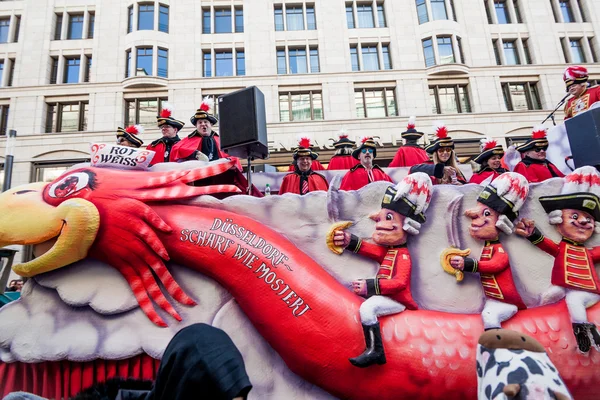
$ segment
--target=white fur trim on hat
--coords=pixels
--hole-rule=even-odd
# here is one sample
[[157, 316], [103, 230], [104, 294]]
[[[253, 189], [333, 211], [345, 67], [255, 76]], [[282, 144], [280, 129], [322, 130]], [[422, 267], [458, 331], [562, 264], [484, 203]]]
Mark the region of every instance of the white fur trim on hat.
[[394, 201], [396, 201], [403, 197], [407, 198], [411, 203], [415, 205], [415, 213], [424, 213], [427, 209], [431, 200], [433, 186], [430, 178], [427, 174], [420, 172], [416, 172], [406, 176], [394, 187], [397, 191]]
[[516, 212], [522, 207], [528, 195], [529, 188], [527, 179], [523, 175], [512, 172], [505, 172], [499, 176], [499, 177], [492, 181], [491, 186], [496, 188], [497, 194], [513, 204], [513, 211]]
[[582, 192], [588, 192], [600, 196], [600, 174], [593, 166], [584, 166], [574, 170], [565, 177], [561, 194], [566, 194]]

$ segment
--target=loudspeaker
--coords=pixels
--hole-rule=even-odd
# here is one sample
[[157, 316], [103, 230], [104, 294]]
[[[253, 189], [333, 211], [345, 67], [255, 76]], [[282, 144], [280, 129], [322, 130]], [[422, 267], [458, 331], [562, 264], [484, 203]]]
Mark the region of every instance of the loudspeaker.
[[245, 158], [249, 157], [267, 159], [269, 155], [267, 137], [265, 102], [263, 93], [257, 87], [254, 86], [224, 95], [218, 98], [219, 110], [219, 127], [220, 140], [222, 149], [227, 151], [230, 155]]
[[567, 134], [570, 144], [574, 163], [576, 168], [583, 166], [600, 166], [600, 108], [595, 108], [567, 120], [566, 123]]

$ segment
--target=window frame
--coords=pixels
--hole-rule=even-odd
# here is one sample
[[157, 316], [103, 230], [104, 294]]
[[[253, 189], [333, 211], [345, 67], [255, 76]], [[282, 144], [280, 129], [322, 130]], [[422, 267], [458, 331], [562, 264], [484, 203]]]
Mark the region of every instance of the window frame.
[[4, 41], [0, 39], [0, 43], [9, 43], [10, 41], [10, 20], [11, 20], [10, 16], [5, 16], [7, 17], [0, 17], [0, 32], [4, 31], [5, 29], [5, 34], [6, 38]]
[[[68, 13], [68, 19], [67, 36], [66, 40], [79, 40], [83, 39], [84, 30], [83, 29], [85, 21], [85, 14], [83, 13]], [[80, 33], [79, 37], [73, 37], [73, 27], [74, 21], [72, 21], [76, 18], [81, 18], [80, 25], [81, 23]], [[80, 21], [76, 21], [77, 24]]]
[[[81, 67], [81, 56], [64, 56], [63, 72], [62, 81], [63, 84], [75, 84], [80, 83]], [[68, 82], [69, 68], [69, 61], [75, 61], [77, 62], [76, 67], [77, 65], [77, 80], [74, 82]]]
[[[541, 100], [537, 86], [538, 82], [528, 81], [516, 81], [514, 82], [502, 82], [501, 86], [506, 107], [508, 112], [521, 111], [532, 111], [541, 110], [542, 108]], [[525, 89], [525, 98], [527, 106], [527, 110], [515, 110], [514, 105], [514, 101], [512, 97], [512, 93], [510, 89], [511, 85], [524, 85]]]
[[[145, 30], [155, 30], [154, 27], [154, 14], [156, 10], [155, 3], [153, 2], [140, 2], [142, 3], [137, 3], [137, 29], [138, 31]], [[143, 11], [142, 7], [146, 8], [148, 7], [152, 7], [151, 13], [152, 15], [151, 20], [150, 18], [151, 23], [151, 27], [149, 28], [141, 28], [142, 20], [141, 16], [143, 12], [144, 13], [150, 14], [150, 10], [145, 9]], [[146, 23], [145, 21], [142, 23]]]
[[[384, 86], [385, 87], [369, 88], [355, 88], [354, 92], [355, 94], [355, 111], [357, 107], [356, 101], [357, 93], [362, 93], [362, 106], [365, 119], [372, 118], [381, 118], [383, 117], [369, 117], [367, 104], [366, 93], [371, 92], [382, 91], [383, 93], [385, 116], [384, 118], [395, 117], [399, 115], [397, 99], [396, 98], [396, 88]], [[390, 115], [389, 111], [390, 105], [390, 99], [387, 93], [392, 92], [392, 99], [394, 103], [394, 115]], [[361, 118], [360, 116], [356, 115], [356, 118]]]
[[[278, 92], [279, 116], [279, 122], [296, 122], [319, 121], [324, 121], [323, 99], [322, 90], [311, 90], [305, 91], [301, 90], [299, 91], [288, 91]], [[294, 118], [293, 109], [292, 104], [293, 106], [292, 96], [301, 96], [303, 95], [309, 95], [310, 101], [310, 119], [305, 119], [295, 120]], [[282, 96], [287, 96], [288, 114], [288, 120], [285, 121], [281, 119], [282, 113], [281, 106], [282, 100]], [[320, 96], [321, 108], [321, 118], [315, 118], [315, 95]]]
[[[89, 100], [83, 100], [79, 101], [64, 101], [46, 102], [46, 114], [45, 133], [67, 133], [67, 134], [87, 131], [87, 120], [86, 115], [89, 111]], [[66, 106], [70, 106], [72, 105], [78, 105], [78, 123], [77, 130], [73, 131], [62, 131], [63, 109]], [[51, 112], [49, 107], [54, 107], [55, 111]], [[56, 116], [56, 121], [53, 117], [54, 113]]]
[[[125, 124], [136, 124], [140, 124], [140, 102], [145, 101], [157, 101], [157, 116], [159, 115], [162, 109], [163, 103], [168, 101], [168, 96], [158, 96], [154, 97], [146, 97], [124, 98], [124, 120]], [[132, 123], [130, 121], [130, 114], [128, 105], [134, 101], [135, 107], [135, 115]]]
[[[159, 10], [158, 11], [158, 31], [160, 32], [169, 33], [170, 17], [170, 9], [169, 5], [168, 5], [160, 3], [158, 5]], [[163, 19], [166, 14], [166, 24], [162, 23], [161, 25], [161, 22]]]
[[[468, 89], [469, 84], [452, 84], [448, 85], [441, 83], [443, 84], [428, 84], [429, 90], [434, 89], [434, 99], [436, 110], [435, 115], [454, 115], [452, 114], [442, 113], [440, 102], [439, 93], [439, 88], [453, 88], [455, 94], [457, 114], [473, 113], [472, 106], [470, 96]], [[465, 95], [467, 111], [463, 111], [462, 108], [463, 107], [460, 100], [460, 95], [459, 90], [462, 87]]]
[[[10, 105], [8, 104], [0, 104], [0, 136], [6, 136], [8, 129], [8, 120], [10, 109]], [[1, 171], [1, 166], [0, 169]]]

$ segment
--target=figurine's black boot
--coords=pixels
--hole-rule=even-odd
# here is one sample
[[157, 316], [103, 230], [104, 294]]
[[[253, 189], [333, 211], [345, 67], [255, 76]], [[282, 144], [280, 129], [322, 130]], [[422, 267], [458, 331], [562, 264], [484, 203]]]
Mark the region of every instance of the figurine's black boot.
[[363, 332], [365, 336], [366, 349], [362, 354], [349, 360], [352, 364], [358, 367], [364, 368], [374, 364], [385, 364], [386, 360], [381, 336], [380, 325], [381, 324], [377, 323], [374, 325], [367, 325], [363, 324]]

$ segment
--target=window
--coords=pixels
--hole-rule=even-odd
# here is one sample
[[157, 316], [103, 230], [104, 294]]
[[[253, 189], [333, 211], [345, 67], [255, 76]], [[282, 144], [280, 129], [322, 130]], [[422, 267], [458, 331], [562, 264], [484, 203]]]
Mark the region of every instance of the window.
[[351, 60], [352, 71], [360, 71], [358, 53], [357, 47], [355, 46], [354, 46], [350, 48]]
[[280, 31], [289, 30], [287, 31], [310, 30], [316, 30], [316, 21], [314, 4], [274, 4], [274, 14], [275, 30]]
[[427, 9], [426, 0], [416, 0], [417, 14], [419, 22], [419, 24], [423, 24], [424, 23], [429, 22], [428, 10]]
[[[51, 182], [58, 178], [72, 166], [79, 163], [91, 161], [88, 159], [80, 159], [76, 160], [71, 160], [58, 162], [33, 162], [32, 168], [31, 182]], [[26, 256], [26, 260], [33, 260], [33, 250], [32, 250], [28, 257]], [[27, 246], [26, 248], [32, 246]]]
[[571, 0], [559, 0], [559, 4], [561, 12], [563, 22], [566, 23], [570, 23], [575, 22], [575, 20], [571, 6], [570, 1]]
[[598, 57], [599, 56], [596, 49], [595, 40], [594, 38], [588, 38], [588, 42], [590, 50], [590, 52], [592, 57], [592, 61], [595, 63], [599, 62]]
[[167, 78], [168, 76], [168, 50], [166, 49], [158, 48], [158, 59], [157, 72], [157, 76]]
[[240, 7], [236, 7], [235, 10], [235, 32], [238, 33], [244, 32], [244, 28], [243, 9]]
[[154, 30], [154, 4], [138, 4], [138, 30]]
[[61, 40], [62, 34], [62, 29], [63, 15], [61, 14], [56, 14], [55, 31], [54, 36], [54, 40]]
[[275, 6], [274, 12], [275, 24], [275, 30], [278, 31], [283, 31], [285, 27], [284, 24], [283, 11], [282, 6]]
[[9, 39], [10, 23], [10, 18], [0, 18], [0, 43], [7, 43]]
[[322, 95], [320, 91], [309, 91], [307, 92], [295, 92], [279, 93], [280, 119], [281, 122], [318, 120], [323, 120]]
[[61, 132], [72, 132], [87, 131], [87, 125], [88, 101], [80, 101], [78, 102], [73, 102], [47, 103], [46, 133]]
[[215, 76], [234, 76], [233, 69], [233, 60], [232, 51], [215, 51]]
[[382, 48], [383, 68], [385, 70], [390, 70], [392, 69], [390, 52], [389, 49], [389, 45], [382, 45], [381, 48]]
[[95, 13], [91, 13], [89, 14], [88, 25], [87, 38], [90, 39], [94, 37], [95, 21]]
[[377, 7], [378, 19], [379, 27], [386, 27], [386, 21], [384, 9], [383, 4], [378, 4]]
[[211, 52], [206, 50], [203, 54], [203, 76], [206, 77], [212, 77], [212, 63]]
[[346, 13], [347, 27], [350, 29], [354, 29], [356, 26], [354, 18], [354, 15], [352, 3], [347, 3], [346, 6]]
[[169, 7], [164, 5], [159, 5], [159, 13], [158, 30], [162, 32], [168, 33], [169, 31]]
[[429, 38], [422, 41], [426, 67], [430, 67], [436, 65], [432, 39], [430, 38]]
[[529, 64], [533, 64], [531, 55], [528, 44], [528, 40], [524, 39], [522, 42], [523, 50], [525, 59], [525, 63], [529, 65]]
[[128, 18], [127, 33], [131, 33], [133, 30], [133, 5], [128, 7]]
[[517, 23], [523, 23], [523, 20], [521, 14], [518, 0], [514, 0], [513, 2], [513, 6], [515, 14], [515, 18]]
[[584, 5], [581, 0], [577, 0], [577, 4], [580, 12], [582, 22], [588, 22], [587, 13], [585, 9]]
[[92, 62], [92, 56], [90, 55], [86, 56], [85, 55], [86, 60], [86, 64], [84, 76], [84, 82], [90, 82], [90, 77]]
[[582, 40], [580, 39], [570, 39], [569, 41], [571, 52], [571, 63], [579, 64], [580, 63], [585, 63], [587, 62], [582, 45]]
[[210, 34], [211, 32], [211, 16], [210, 9], [203, 9], [203, 28], [202, 33], [205, 34]]
[[[385, 69], [391, 69], [392, 67], [389, 48], [389, 44], [363, 44], [361, 45], [351, 45], [350, 50], [352, 70], [355, 71], [371, 71], [382, 70], [381, 66]], [[379, 54], [379, 47], [381, 47], [381, 54]]]
[[431, 0], [431, 7], [433, 20], [447, 20], [448, 16], [446, 8], [445, 0]]
[[306, 8], [307, 28], [307, 30], [316, 30], [316, 23], [314, 6], [310, 5], [307, 5]]
[[351, 29], [356, 28], [364, 28], [387, 27], [384, 4], [381, 0], [376, 3], [360, 1], [346, 2], [346, 13], [347, 27]]
[[137, 47], [136, 50], [136, 71], [135, 75], [138, 76], [152, 75], [153, 69], [152, 70], [153, 48], [151, 47]]
[[63, 77], [63, 83], [79, 83], [80, 61], [80, 57], [65, 57], [65, 65]]
[[10, 87], [13, 86], [14, 70], [15, 70], [16, 60], [14, 59], [9, 59], [9, 64], [10, 66], [8, 72], [9, 73], [6, 86]]
[[505, 102], [508, 111], [537, 110], [541, 110], [541, 105], [536, 82], [525, 82], [523, 83], [502, 83], [502, 89]]
[[[6, 135], [7, 131], [7, 127], [9, 111], [9, 105], [5, 104], [6, 105], [0, 105], [0, 135]], [[0, 165], [0, 169], [2, 169], [3, 165]], [[1, 181], [0, 184], [1, 186]]]
[[132, 68], [131, 49], [128, 49], [126, 52], [126, 64], [125, 77], [127, 78], [132, 76], [132, 72], [131, 70]]
[[5, 65], [5, 61], [4, 60], [0, 60], [0, 84], [1, 84], [4, 74]]
[[434, 114], [470, 113], [471, 111], [466, 85], [452, 85], [450, 86], [442, 85], [429, 86], [429, 88], [433, 115]]
[[459, 37], [457, 37], [457, 45], [459, 52], [459, 58], [460, 56], [459, 62], [466, 64], [466, 63], [463, 51], [462, 43], [462, 39]]
[[232, 33], [232, 19], [231, 8], [221, 8], [219, 9], [215, 9], [214, 14], [214, 33]]
[[455, 63], [455, 58], [453, 49], [452, 38], [450, 37], [437, 37], [438, 52], [440, 59], [440, 64], [444, 64]]
[[452, 12], [453, 20], [456, 21], [457, 21], [457, 18], [455, 9], [454, 0], [449, 0], [450, 7]]
[[497, 23], [500, 24], [510, 24], [511, 22], [509, 11], [507, 5], [507, 1], [505, 0], [495, 0], [494, 3], [496, 13]]
[[355, 105], [357, 117], [362, 118], [382, 118], [386, 117], [397, 116], [397, 112], [394, 88], [382, 88], [380, 89], [359, 89], [355, 90]]
[[362, 5], [357, 5], [358, 27], [361, 28], [375, 28], [374, 20], [373, 9], [371, 4], [364, 4]]
[[237, 76], [241, 76], [245, 75], [245, 54], [244, 50], [236, 50], [236, 74]]
[[125, 99], [125, 124], [129, 126], [137, 124], [154, 127], [156, 126], [156, 116], [159, 115], [162, 108], [162, 104], [167, 101], [167, 98], [144, 98], [140, 99]]
[[20, 31], [21, 20], [21, 16], [16, 16], [14, 17], [15, 25], [15, 29], [13, 38], [13, 42], [18, 42]]
[[83, 31], [83, 26], [84, 14], [69, 14], [69, 23], [68, 28], [67, 39], [71, 40], [76, 39], [82, 39]]
[[56, 84], [58, 79], [58, 58], [56, 57], [51, 57], [51, 67], [50, 80], [50, 84]]
[[[320, 73], [318, 49], [315, 47], [306, 48], [306, 47], [297, 48], [291, 47], [289, 48], [277, 48], [277, 68], [278, 74], [284, 74], [288, 73], [293, 74], [301, 74], [310, 72], [313, 73]], [[287, 61], [286, 58], [286, 52], [287, 54]]]
[[503, 41], [503, 45], [505, 61], [505, 65], [516, 65], [521, 64], [516, 43], [516, 41]]
[[361, 51], [362, 49], [363, 70], [368, 71], [373, 71], [380, 70], [379, 58], [376, 45], [365, 45], [367, 46], [362, 46]]
[[287, 30], [289, 31], [300, 30], [304, 30], [304, 26], [303, 11], [302, 6], [286, 6], [286, 14]]

